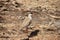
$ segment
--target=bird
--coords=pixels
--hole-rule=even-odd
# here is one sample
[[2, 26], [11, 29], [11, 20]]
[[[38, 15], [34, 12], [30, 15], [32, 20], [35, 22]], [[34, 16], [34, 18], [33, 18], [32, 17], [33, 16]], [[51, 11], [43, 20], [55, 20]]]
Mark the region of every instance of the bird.
[[23, 22], [21, 26], [21, 28], [25, 28], [26, 26], [26, 29], [31, 22], [32, 18], [32, 14], [28, 14], [27, 18], [26, 16], [25, 19], [24, 18]]

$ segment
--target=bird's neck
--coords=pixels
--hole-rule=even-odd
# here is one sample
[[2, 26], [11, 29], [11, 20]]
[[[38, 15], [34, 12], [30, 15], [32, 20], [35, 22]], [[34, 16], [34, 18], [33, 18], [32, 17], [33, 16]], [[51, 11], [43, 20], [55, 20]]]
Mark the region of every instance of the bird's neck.
[[28, 18], [32, 19], [31, 15], [29, 15]]

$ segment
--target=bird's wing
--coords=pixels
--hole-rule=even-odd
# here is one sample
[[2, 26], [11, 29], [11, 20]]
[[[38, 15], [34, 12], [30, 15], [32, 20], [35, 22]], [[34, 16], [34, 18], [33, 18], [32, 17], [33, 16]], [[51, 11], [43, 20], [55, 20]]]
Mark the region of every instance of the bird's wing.
[[26, 27], [28, 24], [29, 26], [29, 24], [31, 21], [31, 19], [27, 17], [26, 17], [23, 22], [22, 25], [22, 27]]

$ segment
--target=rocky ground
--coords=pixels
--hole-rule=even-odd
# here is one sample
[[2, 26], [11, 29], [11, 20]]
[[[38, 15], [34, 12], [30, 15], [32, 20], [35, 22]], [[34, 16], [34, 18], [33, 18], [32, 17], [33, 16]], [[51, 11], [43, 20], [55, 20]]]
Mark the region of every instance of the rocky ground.
[[[0, 0], [0, 40], [60, 40], [60, 0]], [[28, 16], [30, 14], [32, 14], [31, 19], [32, 17], [31, 21]]]

